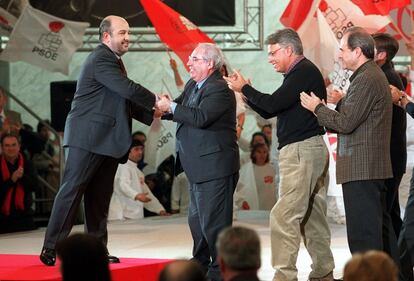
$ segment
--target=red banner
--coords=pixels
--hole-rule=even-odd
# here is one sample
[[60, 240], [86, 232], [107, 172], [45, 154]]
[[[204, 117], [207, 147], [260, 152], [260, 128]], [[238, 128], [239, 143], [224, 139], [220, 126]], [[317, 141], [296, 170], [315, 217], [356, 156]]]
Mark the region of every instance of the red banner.
[[387, 15], [389, 14], [391, 10], [404, 7], [411, 4], [411, 0], [379, 0], [381, 1], [375, 0], [350, 0], [355, 4], [367, 15], [373, 14], [380, 15]]
[[206, 42], [211, 43], [216, 43], [199, 29], [199, 28], [186, 18], [165, 4], [158, 0], [140, 0], [140, 1], [160, 38], [181, 60], [187, 69], [188, 56], [189, 56], [198, 43]]

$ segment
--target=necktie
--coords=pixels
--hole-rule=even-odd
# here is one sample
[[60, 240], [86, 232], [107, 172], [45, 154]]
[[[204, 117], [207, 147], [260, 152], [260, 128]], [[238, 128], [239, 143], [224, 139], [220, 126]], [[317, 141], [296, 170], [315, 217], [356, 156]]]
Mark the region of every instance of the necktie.
[[190, 106], [196, 106], [197, 104], [198, 93], [197, 95], [198, 89], [199, 89], [197, 83], [194, 88], [190, 94], [188, 100], [187, 105]]
[[125, 76], [127, 76], [127, 73], [124, 65], [120, 57], [119, 60], [118, 60], [122, 74]]

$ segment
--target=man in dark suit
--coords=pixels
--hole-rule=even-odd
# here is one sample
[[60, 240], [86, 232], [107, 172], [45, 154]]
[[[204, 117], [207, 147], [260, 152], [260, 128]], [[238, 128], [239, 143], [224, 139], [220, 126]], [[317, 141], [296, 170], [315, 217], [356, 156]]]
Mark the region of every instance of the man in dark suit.
[[[392, 177], [392, 171], [390, 153], [390, 148], [392, 113], [392, 101], [388, 82], [384, 72], [374, 63], [374, 39], [361, 28], [354, 27], [348, 29], [341, 41], [339, 58], [344, 68], [354, 71], [350, 79], [350, 85], [346, 95], [337, 105], [337, 110], [331, 110], [317, 97], [313, 94], [301, 93], [301, 104], [316, 115], [319, 123], [331, 130], [338, 132], [338, 146], [336, 174], [338, 184], [342, 184], [347, 228], [348, 242], [351, 253], [373, 250], [382, 250], [388, 253], [398, 265], [399, 261], [396, 236], [394, 232], [389, 214], [386, 210], [386, 189], [385, 180]], [[388, 234], [388, 239], [383, 239], [383, 234]]]
[[[63, 144], [65, 148], [66, 162], [62, 184], [56, 197], [46, 233], [43, 247], [40, 258], [43, 263], [49, 266], [54, 265], [56, 259], [55, 246], [57, 242], [67, 237], [71, 230], [77, 210], [83, 195], [85, 214], [85, 231], [97, 237], [106, 245], [107, 241], [107, 217], [110, 200], [113, 190], [114, 175], [121, 158], [125, 162], [131, 142], [131, 117], [144, 117], [152, 114], [152, 109], [155, 104], [156, 98], [149, 90], [127, 78], [125, 69], [120, 57], [128, 51], [129, 35], [129, 26], [125, 19], [115, 16], [108, 16], [102, 22], [99, 28], [101, 44], [88, 56], [81, 71], [71, 109], [66, 120]], [[109, 262], [119, 262], [118, 258], [108, 255]], [[145, 120], [150, 121], [151, 117]]]
[[[404, 109], [397, 105], [393, 104], [390, 149], [393, 174], [392, 178], [386, 179], [385, 183], [387, 188], [386, 196], [387, 210], [389, 212], [395, 233], [398, 239], [402, 224], [399, 200], [399, 188], [404, 172], [405, 174], [407, 159], [406, 126], [407, 121]], [[375, 42], [376, 53], [375, 58], [376, 63], [380, 66], [387, 78], [389, 84], [394, 86], [403, 91], [404, 87], [400, 77], [392, 65], [392, 60], [398, 51], [399, 47], [398, 41], [392, 36], [386, 33], [377, 33], [372, 36]], [[393, 99], [393, 103], [394, 103], [399, 101]]]
[[234, 94], [228, 87], [219, 71], [224, 61], [222, 53], [214, 44], [203, 43], [198, 45], [194, 50], [188, 60], [191, 78], [187, 83], [182, 94], [173, 102], [164, 99], [165, 103], [159, 103], [160, 109], [164, 111], [170, 110], [172, 114], [172, 120], [178, 123], [176, 132], [177, 158], [176, 168], [179, 170], [183, 168], [190, 182], [190, 197], [188, 221], [194, 242], [193, 251], [193, 257], [206, 269], [208, 278], [212, 280], [221, 280], [220, 273], [216, 257], [215, 243], [219, 232], [224, 228], [232, 224], [233, 193], [238, 180], [239, 162], [239, 152], [236, 134], [236, 102]]

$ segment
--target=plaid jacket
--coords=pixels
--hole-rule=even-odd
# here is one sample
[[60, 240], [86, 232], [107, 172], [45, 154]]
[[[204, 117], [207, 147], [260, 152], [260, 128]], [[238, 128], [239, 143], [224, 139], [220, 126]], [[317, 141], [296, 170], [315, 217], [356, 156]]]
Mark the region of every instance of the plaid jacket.
[[350, 78], [351, 83], [346, 95], [341, 101], [337, 108], [338, 111], [331, 110], [324, 106], [319, 105], [315, 111], [319, 124], [338, 133], [337, 158], [336, 176], [339, 184], [352, 181], [363, 180], [384, 179], [392, 177], [392, 171], [390, 155], [390, 144], [392, 113], [392, 101], [389, 86], [386, 78], [383, 72], [374, 62], [370, 60], [359, 67]]

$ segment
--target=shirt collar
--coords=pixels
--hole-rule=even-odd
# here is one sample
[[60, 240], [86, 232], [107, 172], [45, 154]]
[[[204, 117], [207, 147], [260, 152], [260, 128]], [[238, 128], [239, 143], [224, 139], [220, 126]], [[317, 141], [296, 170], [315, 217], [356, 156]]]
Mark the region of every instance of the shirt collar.
[[288, 68], [287, 70], [284, 74], [285, 77], [298, 63], [304, 59], [305, 59], [305, 56], [303, 55], [299, 55], [292, 63]]

